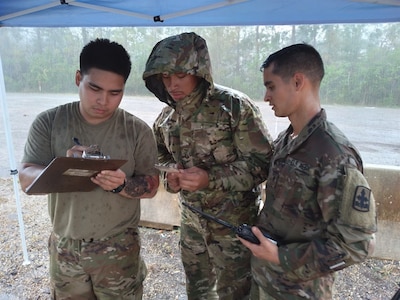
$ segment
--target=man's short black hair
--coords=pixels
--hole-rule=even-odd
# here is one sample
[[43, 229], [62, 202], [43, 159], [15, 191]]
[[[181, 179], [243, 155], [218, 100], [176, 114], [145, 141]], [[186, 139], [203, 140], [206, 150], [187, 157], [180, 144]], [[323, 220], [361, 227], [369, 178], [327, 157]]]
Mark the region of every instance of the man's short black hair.
[[324, 65], [321, 56], [315, 48], [305, 43], [298, 44], [295, 44], [284, 48], [272, 54], [265, 60], [261, 66], [261, 71], [273, 64], [273, 73], [285, 79], [292, 77], [297, 72], [303, 73], [313, 82], [319, 85], [324, 76]]
[[120, 75], [124, 77], [125, 83], [129, 76], [131, 69], [131, 63], [129, 55], [123, 46], [115, 42], [111, 42], [111, 41], [107, 39], [98, 38], [90, 42], [86, 45], [83, 48], [80, 55], [80, 70], [82, 74], [86, 74], [92, 68], [97, 68], [103, 70], [112, 72]]

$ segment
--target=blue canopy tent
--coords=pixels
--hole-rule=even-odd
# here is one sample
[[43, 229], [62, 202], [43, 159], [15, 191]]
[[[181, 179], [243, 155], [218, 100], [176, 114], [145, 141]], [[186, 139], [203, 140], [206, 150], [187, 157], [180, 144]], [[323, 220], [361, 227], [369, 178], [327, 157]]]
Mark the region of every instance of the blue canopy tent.
[[148, 0], [144, 1], [132, 0], [78, 0], [62, 0], [58, 1], [42, 0], [20, 0], [16, 1], [0, 0], [0, 27], [66, 27], [147, 26], [204, 26], [279, 25], [302, 24], [355, 23], [369, 23], [398, 22], [400, 18], [400, 0], [304, 0], [300, 1], [292, 0], [200, 0], [195, 1], [179, 0]]
[[[361, 23], [377, 23], [400, 22], [400, 0], [253, 0], [199, 0], [195, 1], [181, 0], [88, 0], [62, 0], [58, 1], [44, 0], [20, 0], [14, 1], [0, 0], [0, 27], [147, 27], [210, 26], [281, 25], [304, 24]], [[6, 135], [10, 165], [10, 173], [13, 177], [17, 210], [25, 264], [29, 263], [26, 247], [22, 214], [18, 191], [17, 168], [13, 153], [11, 132], [8, 119], [3, 72], [0, 58], [0, 99]]]
[[203, 0], [192, 1], [182, 0], [148, 0], [144, 1], [132, 0], [78, 0], [62, 0], [58, 1], [42, 0], [20, 0], [16, 1], [0, 0], [0, 27], [97, 27], [114, 26], [219, 26], [311, 24], [346, 23], [372, 23], [395, 22], [400, 21], [400, 0], [332, 0], [328, 1], [314, 0]]

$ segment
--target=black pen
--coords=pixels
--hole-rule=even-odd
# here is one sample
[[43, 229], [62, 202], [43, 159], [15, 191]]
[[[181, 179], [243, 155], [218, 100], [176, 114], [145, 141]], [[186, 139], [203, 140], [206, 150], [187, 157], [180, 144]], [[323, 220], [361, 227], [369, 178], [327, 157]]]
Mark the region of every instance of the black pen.
[[78, 138], [74, 137], [73, 136], [73, 141], [76, 145], [80, 145], [81, 147], [81, 143], [80, 143]]

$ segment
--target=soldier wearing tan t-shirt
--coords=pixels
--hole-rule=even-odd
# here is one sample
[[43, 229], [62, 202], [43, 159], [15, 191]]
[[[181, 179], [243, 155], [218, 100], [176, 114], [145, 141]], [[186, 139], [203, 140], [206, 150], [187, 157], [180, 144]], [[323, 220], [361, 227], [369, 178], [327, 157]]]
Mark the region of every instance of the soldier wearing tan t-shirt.
[[[87, 192], [52, 193], [48, 195], [48, 206], [53, 229], [49, 240], [51, 288], [53, 299], [142, 299], [143, 281], [146, 275], [146, 267], [140, 255], [140, 241], [138, 227], [140, 216], [140, 198], [150, 198], [155, 195], [159, 182], [159, 175], [154, 166], [157, 160], [157, 149], [151, 128], [142, 120], [118, 107], [123, 97], [125, 84], [131, 69], [131, 62], [128, 54], [122, 46], [105, 39], [96, 39], [83, 48], [80, 58], [80, 68], [76, 73], [75, 82], [78, 87], [80, 100], [53, 108], [39, 114], [31, 126], [26, 144], [19, 174], [23, 191], [51, 161], [55, 156], [80, 157], [89, 145], [97, 145], [103, 153], [115, 159], [127, 159], [127, 163], [117, 170], [104, 170], [90, 179], [98, 186], [93, 191]], [[79, 139], [79, 145], [74, 144], [74, 137]]]

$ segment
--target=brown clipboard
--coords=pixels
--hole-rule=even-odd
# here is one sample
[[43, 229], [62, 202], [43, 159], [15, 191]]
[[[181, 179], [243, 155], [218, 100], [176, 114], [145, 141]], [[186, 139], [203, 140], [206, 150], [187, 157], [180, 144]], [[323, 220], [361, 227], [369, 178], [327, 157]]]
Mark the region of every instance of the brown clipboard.
[[32, 183], [25, 191], [28, 194], [42, 194], [53, 193], [76, 192], [87, 192], [93, 190], [97, 185], [92, 182], [90, 178], [96, 174], [103, 170], [115, 170], [119, 168], [128, 161], [127, 160], [111, 159], [92, 159], [84, 158], [62, 157], [55, 157], [50, 163]]

